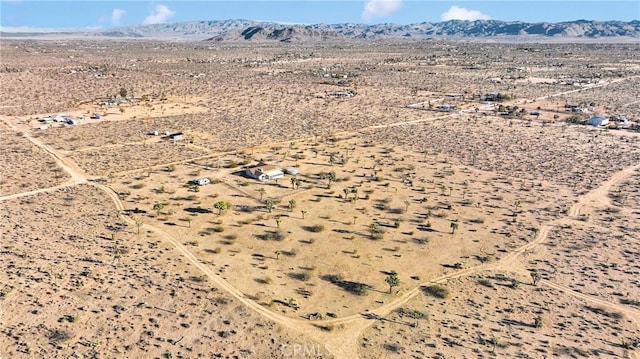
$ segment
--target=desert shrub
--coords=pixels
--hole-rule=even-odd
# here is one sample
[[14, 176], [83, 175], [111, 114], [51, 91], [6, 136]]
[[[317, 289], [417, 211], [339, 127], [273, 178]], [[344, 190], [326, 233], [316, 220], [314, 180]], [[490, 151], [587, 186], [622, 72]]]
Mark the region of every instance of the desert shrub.
[[324, 231], [325, 229], [324, 225], [320, 224], [317, 225], [309, 226], [304, 227], [305, 230], [310, 232], [317, 233]]
[[340, 282], [344, 280], [344, 276], [341, 274], [330, 274], [324, 276], [325, 279], [332, 283], [336, 283]]
[[290, 276], [292, 278], [301, 281], [308, 281], [310, 278], [310, 274], [307, 272], [300, 272], [298, 273], [291, 273]]
[[418, 244], [423, 244], [421, 245], [427, 244], [429, 240], [426, 238], [414, 238], [414, 241]]
[[192, 276], [191, 275], [190, 280], [197, 283], [203, 283], [207, 281], [207, 277], [205, 275], [201, 275], [199, 276]]
[[614, 311], [610, 311], [605, 308], [600, 306], [598, 307], [585, 306], [584, 308], [594, 313], [599, 314], [612, 319], [619, 320], [624, 318], [624, 314], [621, 312]]
[[449, 293], [448, 289], [440, 285], [430, 285], [432, 286], [421, 287], [421, 290], [427, 295], [429, 295], [437, 298], [444, 299], [448, 298], [449, 294]]
[[413, 319], [423, 319], [427, 318], [427, 314], [418, 310], [414, 310], [402, 308], [397, 308], [396, 313], [401, 317], [407, 317]]
[[361, 296], [367, 295], [370, 288], [370, 286], [366, 284], [357, 282], [346, 281], [342, 281], [341, 283], [340, 281], [340, 286], [345, 290], [353, 294]]
[[48, 338], [51, 342], [52, 343], [56, 344], [65, 342], [73, 337], [73, 336], [74, 335], [67, 331], [59, 330], [53, 330], [48, 333]]
[[283, 232], [279, 231], [270, 231], [256, 236], [259, 237], [257, 238], [264, 240], [271, 240], [280, 241], [285, 240], [286, 236]]
[[384, 349], [385, 349], [394, 353], [398, 353], [402, 351], [404, 348], [397, 344], [393, 343], [386, 343], [383, 345]]

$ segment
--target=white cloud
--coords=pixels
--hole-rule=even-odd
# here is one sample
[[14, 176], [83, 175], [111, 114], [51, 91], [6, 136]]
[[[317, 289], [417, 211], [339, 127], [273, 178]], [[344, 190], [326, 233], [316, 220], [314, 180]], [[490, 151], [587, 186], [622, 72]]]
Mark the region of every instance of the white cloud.
[[490, 16], [482, 13], [476, 10], [471, 10], [464, 8], [456, 6], [452, 6], [449, 10], [441, 15], [441, 21], [456, 20], [467, 20], [471, 21], [480, 20], [489, 20]]
[[171, 10], [165, 5], [158, 4], [160, 5], [156, 5], [152, 12], [144, 19], [143, 24], [154, 24], [166, 22], [169, 19], [175, 15], [175, 11]]
[[362, 14], [362, 18], [366, 21], [370, 21], [373, 17], [383, 17], [387, 16], [396, 11], [400, 8], [402, 4], [402, 0], [365, 0], [364, 9]]
[[126, 11], [121, 9], [115, 8], [117, 9], [113, 9], [111, 17], [111, 22], [113, 25], [117, 25], [119, 24], [121, 19], [126, 13]]

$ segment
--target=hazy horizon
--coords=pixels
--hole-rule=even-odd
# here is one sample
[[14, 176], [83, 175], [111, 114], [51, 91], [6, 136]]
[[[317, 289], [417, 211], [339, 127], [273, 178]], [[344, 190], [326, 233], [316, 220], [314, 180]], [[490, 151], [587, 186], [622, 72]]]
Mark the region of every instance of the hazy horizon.
[[104, 30], [138, 25], [200, 21], [219, 21], [240, 19], [288, 24], [390, 24], [405, 25], [426, 22], [436, 23], [451, 20], [482, 20], [519, 21], [529, 23], [555, 23], [581, 20], [598, 21], [619, 21], [628, 22], [640, 19], [640, 4], [636, 1], [549, 1], [545, 0], [515, 1], [417, 1], [395, 0], [329, 1], [312, 1], [304, 0], [282, 1], [257, 0], [249, 1], [133, 1], [56, 1], [0, 0], [0, 30], [20, 32], [37, 31], [73, 31]]

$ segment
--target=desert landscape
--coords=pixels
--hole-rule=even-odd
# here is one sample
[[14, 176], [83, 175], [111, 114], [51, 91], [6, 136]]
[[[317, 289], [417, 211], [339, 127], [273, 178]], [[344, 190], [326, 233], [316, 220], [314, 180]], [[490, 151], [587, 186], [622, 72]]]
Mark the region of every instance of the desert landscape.
[[[514, 358], [579, 357], [640, 358], [640, 60], [635, 43], [499, 43], [432, 40], [299, 44], [259, 42], [112, 40], [86, 39], [2, 39], [0, 149], [4, 159], [0, 172], [0, 358], [76, 357], [121, 358]], [[598, 116], [608, 120], [599, 126], [589, 125]]]

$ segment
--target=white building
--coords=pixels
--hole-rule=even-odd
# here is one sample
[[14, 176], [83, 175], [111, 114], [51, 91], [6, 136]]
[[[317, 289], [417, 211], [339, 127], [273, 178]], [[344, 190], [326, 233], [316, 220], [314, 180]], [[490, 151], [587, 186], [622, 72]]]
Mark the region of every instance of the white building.
[[588, 124], [594, 126], [604, 126], [608, 124], [609, 123], [609, 119], [599, 116], [594, 116], [589, 119]]
[[192, 181], [196, 184], [200, 186], [204, 186], [205, 185], [210, 184], [210, 179], [208, 178], [202, 178]]
[[263, 165], [246, 170], [246, 175], [252, 178], [257, 179], [261, 181], [265, 181], [273, 179], [277, 179], [283, 177], [284, 175], [283, 171], [275, 166], [271, 165]]

